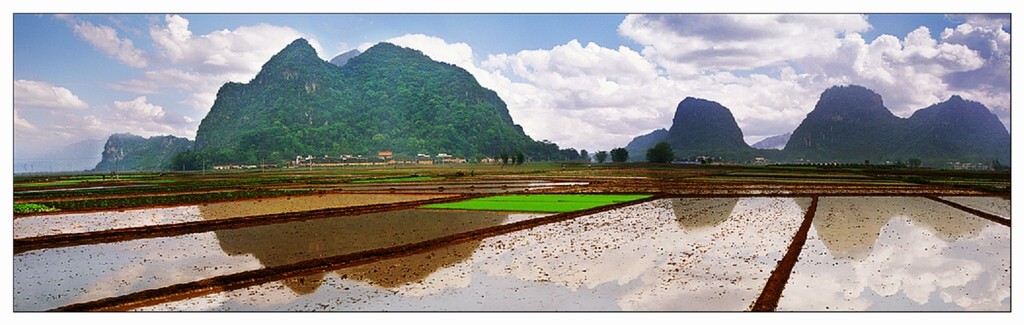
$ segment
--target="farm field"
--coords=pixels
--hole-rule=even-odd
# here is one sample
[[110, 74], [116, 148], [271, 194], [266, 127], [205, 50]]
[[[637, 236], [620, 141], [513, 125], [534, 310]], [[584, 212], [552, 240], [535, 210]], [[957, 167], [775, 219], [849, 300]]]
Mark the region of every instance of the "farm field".
[[223, 171], [202, 173], [129, 174], [117, 181], [85, 175], [15, 176], [14, 203], [53, 208], [14, 212], [14, 311], [165, 310], [228, 311], [319, 310], [354, 311], [1010, 311], [1010, 226], [1009, 173], [789, 167], [698, 166], [564, 163], [556, 164], [325, 168], [308, 170]]

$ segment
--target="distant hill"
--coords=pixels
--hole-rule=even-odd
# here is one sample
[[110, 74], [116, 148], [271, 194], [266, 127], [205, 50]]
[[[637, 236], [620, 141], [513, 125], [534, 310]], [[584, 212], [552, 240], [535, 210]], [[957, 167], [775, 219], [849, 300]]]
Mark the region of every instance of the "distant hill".
[[713, 101], [688, 97], [678, 104], [672, 125], [668, 132], [666, 140], [680, 159], [695, 156], [721, 157], [726, 160], [741, 161], [749, 160], [754, 154], [752, 148], [744, 142], [742, 133], [729, 109]]
[[791, 158], [818, 161], [862, 162], [866, 160], [899, 160], [897, 153], [903, 134], [901, 119], [893, 114], [883, 105], [881, 96], [866, 88], [854, 85], [832, 87], [824, 91], [814, 108], [794, 131], [784, 150]]
[[658, 129], [648, 134], [639, 136], [636, 137], [627, 144], [625, 148], [629, 154], [629, 161], [645, 161], [647, 150], [654, 147], [657, 143], [665, 140], [668, 134], [668, 130], [664, 129]]
[[880, 95], [864, 87], [853, 85], [831, 87], [823, 92], [815, 107], [794, 131], [784, 150], [789, 159], [799, 159], [811, 161], [834, 161], [848, 163], [862, 163], [866, 161], [906, 161], [911, 158], [921, 159], [934, 167], [944, 167], [948, 161], [979, 162], [990, 162], [998, 158], [1004, 164], [1010, 160], [1010, 135], [995, 115], [979, 103], [965, 100], [956, 95], [945, 102], [933, 105], [915, 112], [910, 118], [904, 119], [894, 115], [884, 106]]
[[768, 137], [750, 146], [757, 149], [782, 149], [785, 147], [791, 136], [791, 133], [786, 133], [784, 134]]
[[338, 55], [331, 59], [329, 62], [338, 66], [343, 66], [352, 58], [362, 53], [358, 50], [354, 49]]
[[303, 39], [298, 39], [271, 58], [252, 81], [246, 84], [226, 83], [218, 92], [214, 105], [199, 126], [195, 142], [198, 153], [214, 164], [232, 163], [285, 162], [299, 155], [326, 155], [357, 154], [375, 156], [378, 151], [389, 151], [413, 157], [418, 153], [446, 153], [467, 158], [495, 156], [504, 151], [510, 153], [521, 150], [529, 157], [557, 156], [558, 145], [533, 141], [512, 119], [505, 104], [494, 91], [481, 87], [467, 71], [450, 64], [433, 61], [421, 52], [387, 43], [380, 43], [351, 58], [341, 67], [318, 58], [313, 48]]
[[171, 136], [157, 136], [146, 138], [131, 134], [112, 134], [106, 142], [103, 148], [101, 161], [95, 166], [94, 171], [120, 171], [165, 170], [170, 169], [169, 165], [173, 157], [182, 152], [193, 149], [194, 144], [192, 140]]
[[668, 142], [673, 150], [677, 159], [689, 160], [701, 156], [706, 156], [731, 161], [749, 161], [759, 152], [747, 145], [743, 140], [743, 135], [730, 111], [719, 103], [707, 100], [690, 97], [686, 97], [677, 106], [672, 125], [667, 131], [663, 129], [641, 136], [634, 138], [626, 147], [630, 154], [630, 161], [645, 161], [647, 151], [660, 141]]
[[902, 152], [907, 156], [917, 157], [936, 165], [951, 161], [978, 162], [989, 162], [994, 159], [1008, 165], [1011, 158], [1011, 136], [998, 118], [980, 103], [966, 100], [954, 95], [948, 100], [917, 111], [906, 121], [906, 134], [902, 140], [903, 147]]

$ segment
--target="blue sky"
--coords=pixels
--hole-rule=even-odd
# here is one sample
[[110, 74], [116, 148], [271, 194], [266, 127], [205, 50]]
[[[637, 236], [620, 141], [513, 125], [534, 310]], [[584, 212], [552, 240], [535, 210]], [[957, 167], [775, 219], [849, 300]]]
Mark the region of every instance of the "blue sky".
[[534, 140], [548, 139], [562, 146], [595, 151], [624, 146], [632, 137], [670, 126], [676, 104], [688, 95], [718, 101], [732, 110], [748, 142], [792, 131], [828, 86], [857, 83], [877, 91], [893, 113], [903, 117], [955, 94], [986, 104], [1010, 129], [1009, 15], [884, 14], [796, 15], [743, 14], [653, 15], [599, 14], [115, 14], [14, 14], [13, 18], [14, 160], [52, 156], [54, 149], [85, 139], [104, 139], [112, 133], [129, 132], [145, 136], [168, 134], [194, 138], [196, 128], [213, 102], [217, 88], [227, 81], [248, 82], [267, 59], [296, 37], [308, 38], [325, 61], [351, 48], [363, 49], [382, 40], [421, 50], [434, 59], [455, 64], [471, 72], [483, 86], [494, 89], [505, 100], [514, 119]]

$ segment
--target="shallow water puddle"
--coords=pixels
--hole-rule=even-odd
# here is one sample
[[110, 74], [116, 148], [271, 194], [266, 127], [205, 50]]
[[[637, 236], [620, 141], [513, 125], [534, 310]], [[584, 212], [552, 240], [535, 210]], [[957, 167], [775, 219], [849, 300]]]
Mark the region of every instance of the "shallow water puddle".
[[37, 250], [14, 255], [14, 311], [46, 310], [74, 303], [83, 302], [227, 274], [292, 263], [304, 260], [417, 242], [453, 234], [541, 216], [544, 214], [525, 214], [519, 213], [430, 211], [406, 210], [277, 224], [168, 237], [144, 239], [113, 243]]
[[476, 241], [463, 243], [425, 253], [303, 277], [148, 307], [141, 310], [406, 310], [572, 310], [746, 310], [759, 294], [768, 276], [784, 253], [801, 221], [811, 199], [770, 198], [724, 199], [699, 198], [658, 200]]
[[1007, 219], [1011, 219], [1011, 201], [1008, 199], [997, 197], [968, 197], [941, 197], [943, 199], [969, 207]]
[[980, 218], [926, 198], [850, 197], [821, 198], [807, 241], [779, 302], [778, 310], [799, 311], [923, 311], [1010, 310], [1010, 228]]
[[115, 229], [208, 220], [321, 209], [422, 200], [443, 197], [447, 195], [392, 195], [370, 194], [324, 194], [316, 195], [270, 198], [165, 208], [160, 208], [68, 214], [48, 215], [18, 218], [14, 220], [14, 238], [23, 238], [70, 233], [79, 233]]

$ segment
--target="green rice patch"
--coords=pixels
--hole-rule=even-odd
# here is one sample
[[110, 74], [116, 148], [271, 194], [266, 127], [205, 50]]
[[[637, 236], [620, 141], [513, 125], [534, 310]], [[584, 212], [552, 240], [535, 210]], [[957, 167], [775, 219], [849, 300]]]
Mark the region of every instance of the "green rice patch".
[[408, 177], [388, 178], [366, 179], [354, 180], [350, 182], [355, 184], [364, 183], [382, 183], [405, 182], [410, 182], [423, 181], [436, 180], [441, 178], [429, 176], [412, 176]]
[[18, 203], [13, 206], [14, 214], [30, 213], [47, 212], [58, 211], [58, 209], [43, 204], [31, 203]]
[[532, 195], [508, 195], [487, 197], [457, 202], [425, 205], [421, 208], [436, 209], [468, 210], [503, 211], [526, 212], [539, 212], [558, 213], [584, 210], [602, 206], [648, 198], [651, 194], [629, 195], [621, 195], [613, 194], [603, 195], [549, 194], [534, 194]]

